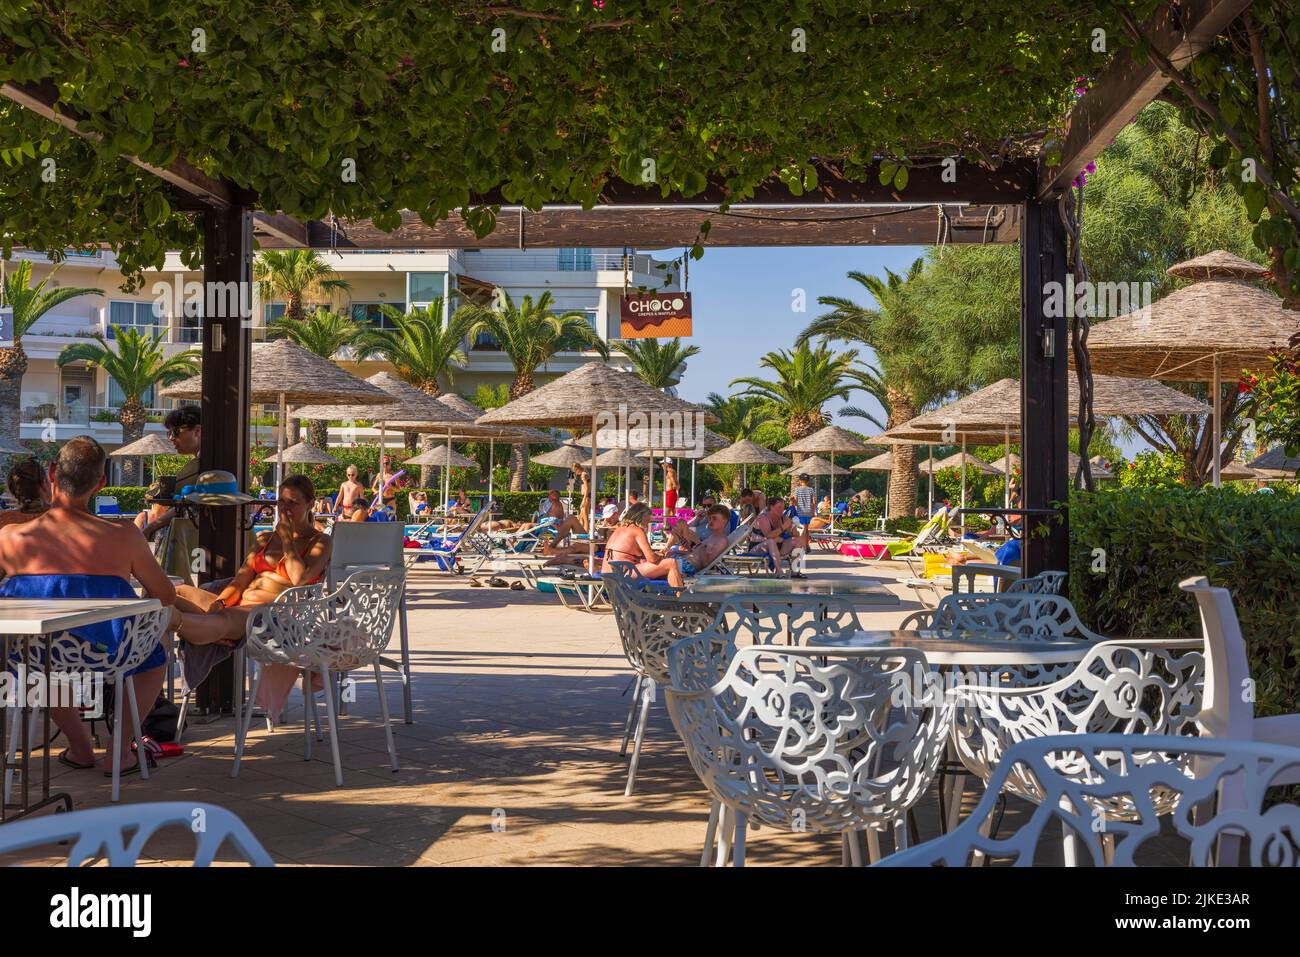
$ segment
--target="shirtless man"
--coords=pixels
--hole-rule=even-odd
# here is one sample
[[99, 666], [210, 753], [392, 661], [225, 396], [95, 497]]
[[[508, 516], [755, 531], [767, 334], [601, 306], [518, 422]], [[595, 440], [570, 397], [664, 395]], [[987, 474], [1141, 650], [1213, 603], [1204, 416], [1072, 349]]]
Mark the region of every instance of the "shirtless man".
[[686, 577], [695, 574], [713, 561], [727, 545], [731, 511], [724, 506], [714, 505], [708, 511], [708, 536], [699, 544], [688, 550], [683, 550], [665, 557], [652, 568], [639, 569], [644, 577], [653, 579], [666, 578], [671, 586], [678, 588], [684, 587]]
[[664, 477], [664, 516], [674, 516], [676, 512], [679, 484], [677, 472], [672, 459], [664, 459], [663, 463]]
[[366, 489], [358, 480], [358, 468], [354, 465], [348, 465], [346, 472], [346, 479], [340, 487], [335, 502], [335, 514], [346, 518], [351, 516], [355, 504], [366, 495]]
[[397, 496], [396, 483], [391, 481], [395, 475], [390, 471], [387, 456], [382, 456], [378, 473], [371, 489], [381, 500], [381, 505], [385, 508], [393, 507]]
[[802, 538], [792, 522], [785, 514], [785, 500], [778, 496], [769, 502], [765, 511], [758, 516], [754, 523], [751, 535], [754, 545], [752, 552], [766, 552], [774, 562], [775, 572], [779, 577], [783, 575], [784, 559], [802, 544]]
[[[104, 486], [105, 451], [94, 439], [82, 436], [68, 441], [47, 469], [51, 498], [49, 510], [25, 523], [9, 525], [0, 530], [0, 568], [8, 577], [0, 587], [0, 597], [35, 597], [42, 582], [25, 576], [100, 576], [121, 580], [121, 596], [133, 597], [129, 582], [134, 576], [149, 597], [158, 599], [164, 606], [172, 606], [177, 593], [152, 554], [144, 537], [134, 524], [97, 518], [88, 511], [89, 499]], [[80, 770], [96, 767], [92, 740], [76, 708], [51, 708], [50, 716], [69, 741], [60, 762]], [[166, 651], [162, 645], [132, 676], [141, 721], [153, 706], [165, 676]], [[123, 774], [138, 767], [130, 733], [117, 735]], [[97, 765], [108, 774], [113, 760], [109, 753]]]

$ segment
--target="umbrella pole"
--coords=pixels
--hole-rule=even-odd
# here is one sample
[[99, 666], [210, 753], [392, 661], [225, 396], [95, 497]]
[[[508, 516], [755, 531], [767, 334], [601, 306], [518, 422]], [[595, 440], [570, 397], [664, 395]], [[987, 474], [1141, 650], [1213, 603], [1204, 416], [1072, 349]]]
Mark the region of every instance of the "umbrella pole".
[[1004, 429], [1004, 509], [1010, 509], [1010, 474], [1011, 468], [1009, 442], [1009, 424]]
[[742, 489], [747, 487], [747, 464], [742, 464]]
[[[829, 493], [831, 501], [830, 532], [834, 533], [835, 513], [835, 506], [834, 485], [835, 475], [834, 471], [835, 465], [835, 456], [833, 452], [830, 455], [831, 471], [828, 479], [829, 485]], [[814, 515], [816, 515], [816, 495], [814, 495]]]
[[928, 514], [933, 514], [933, 493], [934, 489], [933, 474], [933, 455], [932, 446], [926, 445], [927, 455], [928, 493], [928, 506], [927, 510]]
[[489, 510], [488, 516], [488, 525], [490, 531], [491, 525], [493, 497], [493, 480], [494, 458], [494, 438], [489, 438], [489, 470], [487, 506]]
[[963, 511], [962, 522], [963, 531], [965, 518], [964, 511], [966, 507], [966, 437], [964, 433], [962, 436], [961, 447], [962, 458], [961, 463], [961, 508]]
[[696, 460], [692, 458], [691, 490], [691, 507], [694, 508], [696, 501], [695, 490], [696, 468]]
[[443, 503], [444, 515], [449, 516], [450, 502], [450, 486], [451, 448], [451, 439], [452, 431], [449, 426], [447, 435], [446, 454], [443, 471], [444, 479], [444, 488]]
[[1213, 455], [1212, 470], [1213, 485], [1217, 488], [1221, 486], [1221, 420], [1220, 397], [1220, 358], [1217, 352], [1213, 356], [1212, 401], [1212, 451]]
[[277, 490], [277, 494], [283, 478], [283, 465], [282, 458], [285, 447], [285, 434], [287, 427], [287, 420], [286, 397], [284, 393], [280, 393], [278, 399], [279, 424], [277, 448], [277, 458], [275, 474]]
[[589, 574], [594, 576], [598, 573], [595, 562], [596, 542], [596, 513], [594, 489], [597, 470], [596, 462], [597, 452], [597, 426], [595, 417], [593, 417], [591, 437], [591, 470], [589, 480], [589, 491], [590, 523], [588, 527], [589, 537], [589, 561], [588, 566]]

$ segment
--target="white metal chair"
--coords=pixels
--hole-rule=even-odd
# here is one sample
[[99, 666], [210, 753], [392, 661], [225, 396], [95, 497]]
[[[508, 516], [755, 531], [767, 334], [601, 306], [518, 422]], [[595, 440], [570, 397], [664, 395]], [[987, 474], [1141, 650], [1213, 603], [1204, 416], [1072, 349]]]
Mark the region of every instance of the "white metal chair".
[[[694, 769], [720, 808], [710, 819], [706, 845], [719, 833], [717, 863], [744, 864], [746, 828], [751, 819], [775, 827], [815, 833], [840, 833], [843, 839], [843, 859], [856, 865], [862, 861], [856, 833], [866, 831], [871, 859], [879, 857], [879, 831], [893, 828], [897, 848], [906, 845], [906, 814], [929, 786], [941, 759], [952, 716], [952, 697], [924, 706], [898, 701], [900, 684], [928, 667], [922, 652], [909, 650], [750, 647], [737, 649], [722, 680], [707, 688], [693, 688], [681, 665], [686, 655], [674, 653], [673, 685], [665, 692], [670, 712]], [[697, 640], [687, 638], [682, 649], [698, 648]]]
[[966, 593], [943, 597], [933, 611], [922, 611], [911, 614], [899, 626], [904, 629], [920, 628], [953, 633], [976, 633], [1030, 639], [1061, 639], [1072, 638], [1090, 642], [1105, 641], [1105, 637], [1090, 630], [1084, 626], [1071, 602], [1063, 596], [1028, 592], [1009, 593]]
[[[121, 755], [117, 737], [124, 732], [123, 715], [128, 711], [136, 745], [141, 777], [148, 780], [149, 771], [133, 681], [126, 676], [146, 661], [160, 643], [170, 615], [170, 609], [164, 608], [123, 617], [122, 639], [111, 651], [99, 649], [67, 631], [51, 637], [48, 661], [45, 656], [44, 639], [32, 637], [24, 660], [21, 640], [10, 637], [9, 658], [11, 662], [23, 664], [31, 673], [58, 674], [66, 676], [103, 674], [104, 685], [115, 685], [112, 755], [111, 801], [116, 803], [120, 797]], [[5, 744], [11, 758], [16, 745], [11, 729], [11, 741]], [[10, 782], [7, 774], [3, 793], [7, 800]], [[21, 722], [15, 719], [10, 728], [16, 729]]]
[[332, 533], [332, 549], [327, 575], [328, 587], [333, 589], [355, 572], [366, 570], [394, 570], [402, 572], [403, 587], [398, 610], [400, 660], [379, 657], [379, 665], [399, 672], [402, 681], [404, 720], [406, 724], [413, 724], [413, 709], [410, 667], [409, 632], [406, 599], [406, 580], [404, 554], [404, 531], [401, 523], [361, 523], [343, 522], [336, 525]]
[[[331, 675], [373, 666], [391, 768], [395, 772], [399, 769], [379, 659], [390, 640], [404, 584], [404, 573], [398, 570], [357, 571], [337, 588], [322, 595], [319, 588], [289, 589], [274, 602], [256, 608], [247, 621], [245, 657], [260, 665], [287, 665], [303, 670], [305, 760], [311, 760], [311, 724], [315, 714], [315, 697], [311, 690], [313, 675], [319, 675], [326, 690], [331, 689]], [[237, 777], [262, 672], [258, 667], [242, 720], [238, 724], [232, 777]], [[324, 694], [336, 784], [343, 784], [338, 740], [336, 707], [333, 693]]]
[[220, 806], [190, 802], [155, 802], [74, 811], [11, 822], [0, 829], [0, 854], [51, 844], [74, 842], [67, 859], [67, 866], [80, 866], [105, 858], [110, 867], [134, 867], [148, 841], [160, 828], [178, 826], [195, 834], [194, 866], [209, 867], [222, 846], [229, 841], [249, 865], [273, 868], [274, 862], [244, 823], [232, 812]]
[[[1015, 866], [1032, 866], [1039, 858], [1040, 841], [1055, 821], [1095, 866], [1136, 866], [1144, 841], [1162, 835], [1160, 818], [1167, 817], [1175, 833], [1189, 842], [1189, 863], [1195, 867], [1224, 862], [1220, 850], [1225, 843], [1248, 844], [1250, 866], [1300, 866], [1300, 808], [1293, 803], [1268, 805], [1265, 792], [1300, 774], [1300, 749], [1254, 742], [1170, 735], [1073, 734], [1032, 738], [1021, 741], [1005, 754], [975, 812], [951, 833], [883, 859], [884, 866], [964, 866], [991, 858], [1011, 859]], [[989, 836], [991, 820], [997, 816], [1000, 794], [1020, 791], [1026, 781], [1040, 798], [1027, 823], [1003, 839]], [[1239, 795], [1233, 802], [1223, 801], [1228, 790]]]
[[[1195, 730], [1200, 715], [1205, 661], [1200, 639], [1106, 641], [1094, 645], [1068, 676], [1048, 684], [1025, 687], [1000, 687], [972, 684], [959, 688], [960, 704], [952, 732], [954, 748], [963, 765], [987, 784], [1012, 746], [1024, 740], [1062, 734], [1186, 734]], [[1046, 798], [1033, 779], [1013, 775], [999, 778], [1005, 791], [1037, 804]], [[1073, 861], [1072, 835], [1065, 833], [1067, 861]], [[1130, 811], [1117, 806], [1113, 820], [1125, 820]], [[1170, 809], [1153, 796], [1158, 811]]]

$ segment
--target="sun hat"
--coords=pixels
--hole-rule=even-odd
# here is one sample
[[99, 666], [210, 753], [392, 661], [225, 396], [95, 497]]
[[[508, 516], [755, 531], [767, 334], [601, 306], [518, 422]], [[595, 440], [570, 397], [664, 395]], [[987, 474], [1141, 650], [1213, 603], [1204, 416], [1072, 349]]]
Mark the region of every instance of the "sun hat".
[[178, 491], [177, 497], [189, 503], [201, 505], [232, 505], [259, 501], [258, 497], [240, 492], [236, 478], [232, 473], [222, 470], [211, 470], [201, 473], [197, 478], [195, 484], [181, 487]]

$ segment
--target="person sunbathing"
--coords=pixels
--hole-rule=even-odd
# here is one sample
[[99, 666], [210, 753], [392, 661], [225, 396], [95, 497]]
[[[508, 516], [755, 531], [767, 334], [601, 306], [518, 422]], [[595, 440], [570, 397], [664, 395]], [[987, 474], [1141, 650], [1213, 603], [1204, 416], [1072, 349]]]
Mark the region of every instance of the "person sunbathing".
[[637, 567], [643, 577], [653, 579], [666, 578], [671, 586], [678, 588], [684, 587], [685, 579], [711, 564], [727, 546], [731, 512], [725, 506], [715, 505], [707, 510], [709, 535], [699, 544], [689, 549], [678, 549], [658, 561], [650, 568]]
[[617, 526], [613, 529], [605, 546], [604, 558], [601, 567], [602, 575], [612, 572], [612, 562], [626, 562], [634, 565], [643, 575], [652, 570], [661, 559], [651, 548], [646, 530], [651, 518], [651, 509], [642, 502], [630, 507], [623, 512]]
[[766, 508], [753, 523], [751, 553], [767, 554], [774, 565], [776, 575], [781, 576], [785, 558], [789, 557], [803, 542], [802, 534], [785, 513], [785, 500], [779, 496], [770, 500]]
[[[89, 513], [89, 499], [104, 486], [105, 452], [93, 438], [82, 436], [67, 441], [46, 471], [51, 507], [27, 521], [0, 528], [0, 569], [8, 576], [0, 586], [0, 597], [130, 599], [138, 598], [129, 580], [136, 578], [146, 595], [169, 607], [175, 602], [175, 589], [153, 556], [143, 535], [133, 523], [105, 520]], [[93, 743], [77, 708], [50, 708], [50, 715], [69, 743], [57, 760], [74, 769], [100, 768], [111, 774], [112, 756], [107, 754], [96, 763]], [[165, 680], [166, 647], [160, 643], [146, 660], [131, 672], [141, 722], [151, 709]], [[71, 629], [69, 633], [86, 641], [114, 647], [124, 640], [123, 619]], [[123, 775], [139, 769], [130, 734], [117, 735]]]

